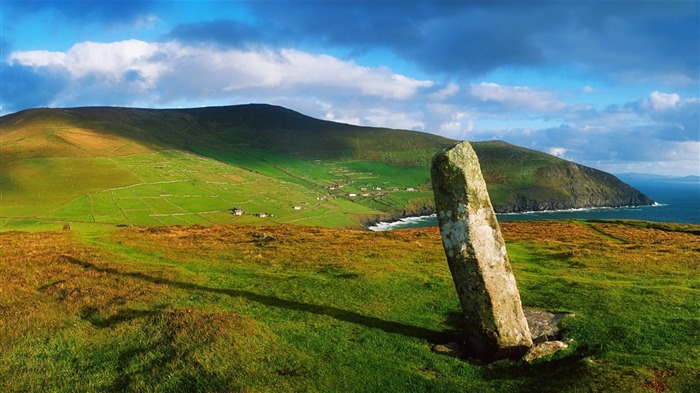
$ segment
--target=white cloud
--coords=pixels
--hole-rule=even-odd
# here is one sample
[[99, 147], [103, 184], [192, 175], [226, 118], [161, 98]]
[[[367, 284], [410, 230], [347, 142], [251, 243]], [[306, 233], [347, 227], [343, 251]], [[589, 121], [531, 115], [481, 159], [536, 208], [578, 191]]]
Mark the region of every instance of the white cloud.
[[441, 123], [439, 129], [440, 134], [455, 139], [465, 139], [468, 133], [474, 130], [474, 121], [469, 117], [467, 113], [461, 112], [454, 112], [448, 121]]
[[558, 157], [563, 158], [566, 153], [568, 150], [568, 149], [561, 147], [553, 147], [549, 149], [548, 153], [554, 156]]
[[691, 141], [683, 142], [654, 141], [653, 152], [649, 152], [649, 157], [644, 160], [621, 160], [609, 159], [588, 163], [587, 164], [609, 172], [618, 174], [631, 172], [656, 174], [674, 176], [700, 175], [700, 168], [698, 165], [698, 157], [700, 157], [700, 142]]
[[425, 129], [425, 122], [419, 118], [419, 114], [411, 112], [401, 112], [384, 108], [375, 108], [367, 110], [368, 114], [364, 116], [364, 124], [377, 127], [383, 127], [399, 129], [421, 130]]
[[482, 82], [481, 84], [471, 85], [469, 93], [472, 97], [476, 98], [482, 101], [487, 101], [501, 103], [517, 109], [541, 112], [551, 112], [559, 110], [565, 107], [563, 103], [559, 101], [556, 94], [550, 91], [534, 89], [526, 86], [506, 86], [495, 83]]
[[454, 95], [459, 92], [460, 88], [457, 84], [451, 82], [447, 86], [440, 90], [436, 92], [429, 95], [429, 98], [433, 100], [440, 101], [444, 100]]
[[582, 88], [582, 91], [587, 94], [592, 93], [594, 90], [594, 88], [588, 85], [587, 85]]
[[126, 72], [137, 72], [145, 83], [144, 88], [155, 86], [156, 81], [168, 68], [167, 62], [162, 59], [153, 60], [159, 52], [171, 52], [176, 46], [167, 44], [158, 45], [136, 40], [127, 40], [108, 44], [89, 42], [85, 42], [74, 45], [66, 52], [33, 51], [13, 52], [9, 58], [10, 62], [32, 67], [57, 67], [65, 69], [73, 80], [77, 80], [89, 76], [96, 76], [102, 79], [115, 84], [122, 82]]
[[649, 96], [649, 100], [653, 109], [656, 110], [664, 110], [674, 108], [681, 100], [679, 95], [675, 93], [661, 93], [658, 91], [653, 91]]
[[32, 67], [53, 67], [57, 66], [61, 67], [65, 67], [66, 54], [62, 52], [54, 52], [43, 50], [15, 52], [10, 54], [8, 59], [11, 64], [19, 64]]
[[371, 96], [394, 100], [406, 100], [416, 95], [420, 89], [433, 86], [433, 81], [413, 79], [393, 72], [385, 67], [365, 67], [324, 54], [313, 54], [293, 49], [272, 50], [265, 48], [250, 50], [225, 49], [201, 46], [188, 46], [177, 43], [152, 43], [136, 40], [107, 43], [84, 42], [75, 45], [65, 52], [33, 51], [14, 51], [9, 58], [11, 63], [32, 67], [59, 67], [68, 71], [73, 83], [79, 83], [82, 78], [91, 77], [107, 83], [111, 88], [120, 89], [122, 83], [129, 82], [128, 77], [138, 76], [142, 89], [153, 89], [160, 99], [173, 102], [187, 96], [206, 98], [222, 97], [243, 89], [305, 89], [315, 91], [332, 91], [336, 94]]

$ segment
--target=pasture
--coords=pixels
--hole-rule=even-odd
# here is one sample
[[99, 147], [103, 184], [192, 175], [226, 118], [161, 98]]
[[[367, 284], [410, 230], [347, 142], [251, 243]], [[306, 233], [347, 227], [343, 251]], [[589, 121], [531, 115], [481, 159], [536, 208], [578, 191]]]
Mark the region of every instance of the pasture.
[[[225, 154], [201, 150], [217, 159], [181, 151], [165, 151], [116, 157], [50, 158], [19, 160], [3, 167], [2, 231], [58, 228], [65, 223], [159, 226], [169, 225], [245, 223], [266, 225], [291, 223], [335, 227], [359, 227], [365, 217], [394, 215], [415, 199], [423, 201], [432, 195], [426, 188], [427, 167], [397, 167], [379, 162], [312, 162], [253, 149]], [[248, 216], [236, 217], [230, 213], [234, 207], [242, 207], [248, 214], [266, 213], [272, 216], [262, 220]], [[382, 193], [348, 196], [374, 187], [385, 189]], [[400, 192], [408, 186], [423, 187], [420, 192], [407, 194]], [[293, 206], [301, 206], [302, 210], [295, 210]]]
[[524, 307], [575, 313], [563, 325], [563, 336], [573, 341], [567, 350], [530, 364], [518, 360], [484, 364], [431, 351], [431, 346], [457, 339], [460, 326], [460, 310], [436, 228], [379, 233], [305, 226], [188, 226], [113, 228], [90, 232], [80, 225], [70, 232], [8, 232], [0, 234], [0, 337], [0, 388], [4, 391], [299, 391], [371, 391], [517, 392], [561, 391], [691, 392], [700, 389], [700, 257], [700, 227], [634, 222], [537, 221], [502, 223]]

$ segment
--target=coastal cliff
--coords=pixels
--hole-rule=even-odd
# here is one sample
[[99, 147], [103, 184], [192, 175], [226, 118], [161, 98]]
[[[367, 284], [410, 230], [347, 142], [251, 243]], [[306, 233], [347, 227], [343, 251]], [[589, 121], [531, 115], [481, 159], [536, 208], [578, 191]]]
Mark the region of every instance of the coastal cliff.
[[614, 175], [539, 152], [498, 141], [473, 143], [474, 148], [477, 153], [495, 211], [499, 213], [512, 213], [532, 211], [544, 211], [602, 207], [641, 206], [654, 204], [653, 200], [633, 187], [623, 182]]

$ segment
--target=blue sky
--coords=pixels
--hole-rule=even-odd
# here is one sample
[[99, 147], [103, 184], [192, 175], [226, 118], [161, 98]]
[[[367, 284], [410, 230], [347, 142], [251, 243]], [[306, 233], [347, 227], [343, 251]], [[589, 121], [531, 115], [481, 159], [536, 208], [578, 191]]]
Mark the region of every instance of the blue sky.
[[313, 117], [362, 125], [412, 129], [470, 141], [498, 139], [546, 152], [613, 173], [635, 172], [674, 175], [700, 175], [700, 9], [698, 1], [359, 1], [115, 1], [62, 1], [0, 0], [1, 30], [1, 113], [6, 114], [34, 107], [65, 107], [106, 105], [157, 108], [192, 107], [263, 102], [285, 106]]

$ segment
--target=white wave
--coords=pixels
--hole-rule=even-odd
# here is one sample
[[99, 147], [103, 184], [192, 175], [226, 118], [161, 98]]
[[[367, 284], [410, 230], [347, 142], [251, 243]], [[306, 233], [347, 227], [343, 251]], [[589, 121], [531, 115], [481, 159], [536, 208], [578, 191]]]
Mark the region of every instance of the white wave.
[[436, 218], [435, 214], [425, 216], [420, 216], [406, 217], [396, 221], [390, 222], [380, 222], [374, 225], [367, 228], [372, 231], [385, 231], [393, 229], [397, 227], [401, 227], [409, 224], [432, 218]]
[[599, 207], [581, 208], [577, 208], [554, 210], [527, 211], [522, 212], [500, 213], [495, 213], [498, 215], [513, 215], [536, 214], [565, 213], [570, 212], [583, 212], [603, 210], [613, 210], [634, 209], [638, 209], [650, 207], [656, 207], [665, 206], [667, 205], [654, 202], [654, 204], [650, 205], [627, 206], [611, 207]]
[[[495, 213], [499, 216], [507, 216], [528, 215], [545, 214], [568, 213], [586, 212], [591, 211], [610, 210], [638, 209], [642, 208], [667, 206], [668, 205], [655, 202], [653, 205], [632, 206], [610, 207], [578, 208], [555, 210], [531, 211], [508, 213]], [[406, 217], [396, 221], [386, 222], [380, 222], [372, 226], [368, 227], [369, 230], [378, 232], [381, 231], [386, 231], [403, 227], [410, 224], [422, 221], [437, 218], [436, 214], [425, 216], [420, 216]]]

